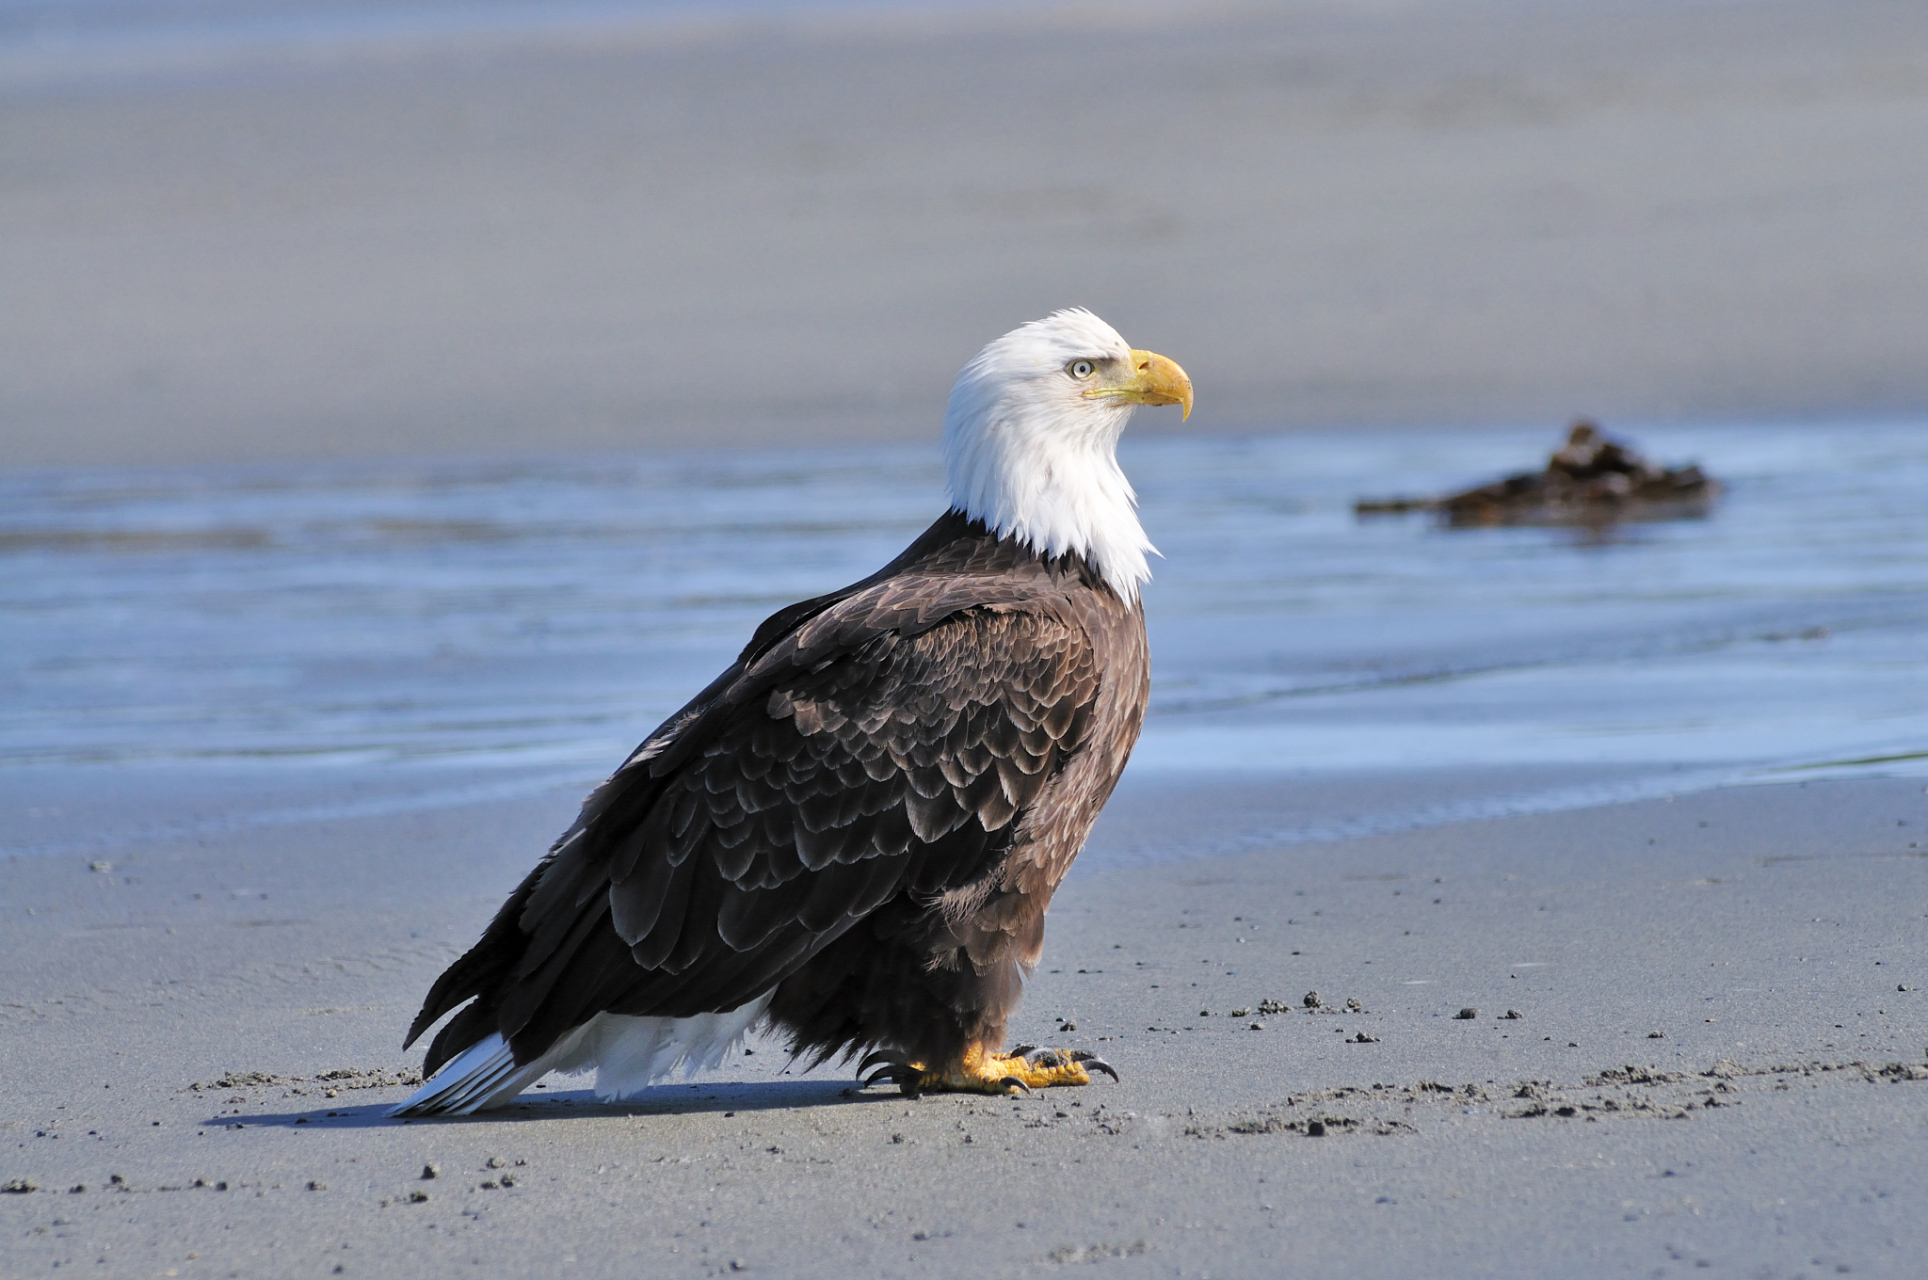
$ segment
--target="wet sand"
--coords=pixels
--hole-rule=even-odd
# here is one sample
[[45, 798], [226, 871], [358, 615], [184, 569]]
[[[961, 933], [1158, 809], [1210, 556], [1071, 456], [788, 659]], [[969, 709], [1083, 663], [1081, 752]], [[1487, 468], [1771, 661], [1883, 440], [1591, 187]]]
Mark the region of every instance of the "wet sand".
[[[413, 1064], [397, 1042], [425, 984], [473, 936], [569, 809], [569, 795], [126, 848], [101, 870], [72, 855], [0, 863], [2, 1180], [38, 1185], [0, 1198], [0, 1269], [19, 1274], [350, 1275], [478, 1266], [480, 1273], [942, 1275], [1099, 1262], [1113, 1275], [1910, 1275], [1927, 1245], [1928, 1001], [1928, 799], [1918, 778], [1733, 788], [1640, 803], [1206, 857], [1295, 803], [1289, 780], [1202, 792], [1129, 777], [1051, 915], [1047, 952], [1016, 1029], [1025, 1040], [1101, 1049], [1124, 1079], [1012, 1100], [851, 1092], [841, 1072], [790, 1075], [769, 1043], [720, 1072], [609, 1108], [560, 1078], [513, 1110], [470, 1120], [403, 1124], [381, 1118]], [[1119, 859], [1158, 831], [1165, 860]], [[1387, 776], [1382, 809], [1404, 789]]]
[[0, 465], [128, 463], [932, 438], [955, 369], [991, 335], [1055, 307], [1082, 302], [1188, 367], [1199, 389], [1196, 431], [1387, 423], [1541, 422], [1589, 412], [1617, 428], [1660, 419], [1878, 416], [1928, 407], [1928, 239], [1918, 233], [1928, 198], [1928, 9], [1902, 0], [1561, 4], [1500, 2], [1166, 6], [607, 30], [552, 38], [386, 46], [91, 79], [0, 64]]

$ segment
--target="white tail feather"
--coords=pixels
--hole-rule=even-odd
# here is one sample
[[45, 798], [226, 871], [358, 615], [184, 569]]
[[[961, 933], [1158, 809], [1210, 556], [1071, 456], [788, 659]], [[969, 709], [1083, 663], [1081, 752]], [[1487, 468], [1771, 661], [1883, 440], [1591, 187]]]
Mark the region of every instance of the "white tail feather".
[[388, 1114], [399, 1118], [438, 1115], [464, 1115], [506, 1103], [549, 1069], [539, 1061], [517, 1068], [510, 1047], [500, 1034], [493, 1034], [456, 1057], [418, 1091]]
[[762, 1018], [769, 1001], [767, 995], [735, 1009], [680, 1019], [601, 1014], [561, 1038], [539, 1059], [517, 1067], [510, 1046], [496, 1033], [458, 1055], [412, 1096], [389, 1113], [397, 1117], [464, 1115], [505, 1104], [551, 1070], [569, 1074], [597, 1071], [595, 1091], [604, 1102], [624, 1099], [681, 1069], [688, 1074], [717, 1067]]

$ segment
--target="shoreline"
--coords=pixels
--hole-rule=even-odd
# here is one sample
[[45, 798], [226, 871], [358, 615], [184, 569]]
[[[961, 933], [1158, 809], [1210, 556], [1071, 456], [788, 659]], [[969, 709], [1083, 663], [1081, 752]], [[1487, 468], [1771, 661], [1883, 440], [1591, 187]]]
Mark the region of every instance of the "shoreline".
[[1126, 1273], [1542, 1274], [1579, 1264], [1600, 1275], [1709, 1264], [1720, 1275], [1827, 1259], [1861, 1274], [1904, 1275], [1928, 1240], [1928, 1198], [1915, 1177], [1928, 1109], [1928, 970], [1920, 945], [1928, 804], [1919, 778], [1749, 788], [1150, 864], [1111, 866], [1105, 856], [1148, 804], [1200, 840], [1251, 823], [1288, 779], [1245, 795], [1122, 794], [1093, 839], [1094, 864], [1062, 889], [1014, 1037], [1104, 1050], [1125, 1080], [1013, 1100], [846, 1093], [844, 1071], [786, 1078], [776, 1046], [626, 1105], [602, 1106], [561, 1078], [509, 1110], [458, 1122], [390, 1123], [379, 1112], [406, 1094], [398, 1035], [430, 977], [469, 941], [550, 835], [561, 799], [309, 824], [140, 851], [101, 873], [70, 857], [0, 862], [7, 912], [0, 948], [12, 992], [0, 1016], [0, 1069], [9, 1081], [4, 1172], [41, 1190], [0, 1198], [9, 1256], [23, 1269], [109, 1257], [112, 1272], [369, 1274], [464, 1250], [492, 1273], [525, 1271], [561, 1249], [586, 1273], [712, 1274], [732, 1261], [785, 1274], [962, 1274], [983, 1265], [1103, 1260]]

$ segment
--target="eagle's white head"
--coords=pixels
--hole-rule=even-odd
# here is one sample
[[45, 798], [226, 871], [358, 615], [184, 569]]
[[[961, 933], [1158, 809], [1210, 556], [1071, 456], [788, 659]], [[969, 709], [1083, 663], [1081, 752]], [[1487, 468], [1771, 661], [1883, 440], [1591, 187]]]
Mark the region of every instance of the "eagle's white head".
[[963, 369], [950, 395], [943, 434], [951, 506], [1050, 557], [1072, 552], [1087, 558], [1121, 597], [1132, 602], [1150, 573], [1145, 555], [1153, 549], [1135, 515], [1135, 492], [1117, 464], [1114, 447], [1134, 407], [1140, 404], [1193, 406], [1191, 382], [1177, 364], [1162, 356], [1131, 348], [1112, 327], [1084, 308], [1072, 308], [1021, 326], [990, 343]]

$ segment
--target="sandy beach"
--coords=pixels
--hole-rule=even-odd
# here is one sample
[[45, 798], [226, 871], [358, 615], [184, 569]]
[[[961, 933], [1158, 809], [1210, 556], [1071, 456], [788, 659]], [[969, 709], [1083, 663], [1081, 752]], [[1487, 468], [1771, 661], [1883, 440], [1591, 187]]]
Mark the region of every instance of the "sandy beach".
[[1620, 425], [1673, 419], [1891, 416], [1928, 405], [1928, 249], [1918, 219], [1928, 200], [1928, 14], [1901, 1], [1560, 4], [1207, 5], [999, 10], [589, 29], [539, 38], [384, 44], [98, 74], [13, 60], [0, 73], [0, 465], [625, 449], [638, 446], [932, 438], [945, 391], [963, 357], [1016, 321], [1079, 302], [1188, 367], [1199, 389], [1195, 431], [1391, 423], [1561, 422], [1583, 411]]
[[[1099, 1262], [1116, 1275], [1913, 1275], [1928, 1240], [1928, 1005], [1923, 937], [1928, 803], [1919, 779], [1876, 779], [1716, 791], [1576, 812], [1456, 824], [1372, 838], [1192, 858], [1194, 850], [1251, 826], [1290, 784], [1211, 792], [1126, 784], [1052, 911], [1048, 950], [1017, 1029], [1026, 1040], [1101, 1049], [1124, 1079], [1012, 1100], [854, 1093], [836, 1070], [791, 1077], [776, 1046], [627, 1106], [601, 1106], [559, 1077], [504, 1114], [405, 1125], [381, 1118], [410, 1069], [398, 1035], [427, 981], [467, 942], [570, 806], [569, 796], [142, 849], [99, 871], [68, 857], [0, 864], [0, 898], [35, 910], [1, 930], [5, 1174], [39, 1189], [0, 1197], [9, 1274], [392, 1275], [438, 1267], [492, 1274], [961, 1275]], [[1153, 823], [1173, 856], [1154, 865], [1119, 863], [1112, 854]]]
[[[1920, 418], [1928, 403], [1928, 7], [1886, 1], [1089, 6], [591, 26], [88, 65], [0, 53], [0, 446], [8, 706], [0, 746], [0, 1275], [961, 1276], [1085, 1267], [1116, 1276], [1912, 1276], [1928, 1248], [1928, 792], [1922, 772]], [[613, 1107], [557, 1077], [508, 1110], [459, 1121], [390, 1121], [423, 1061], [399, 1043], [423, 993], [570, 819], [584, 790], [779, 604], [868, 572], [928, 519], [936, 466], [874, 442], [931, 442], [959, 362], [1013, 322], [1082, 302], [1191, 371], [1203, 441], [1127, 442], [1163, 560], [1150, 590], [1155, 722], [1055, 906], [1016, 1034], [1103, 1053], [1123, 1079], [1018, 1098], [900, 1096], [755, 1042], [727, 1067]], [[1596, 536], [1353, 522], [1355, 496], [1437, 490], [1536, 459], [1576, 411], [1644, 432], [1664, 461], [1704, 460], [1731, 488], [1710, 521]]]

